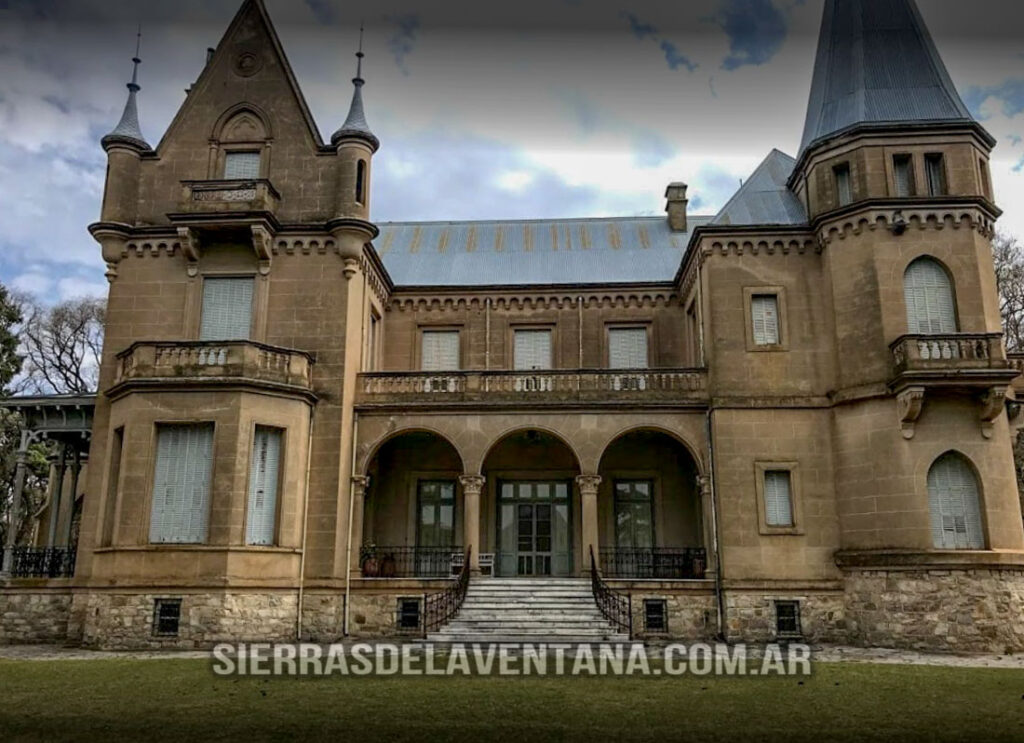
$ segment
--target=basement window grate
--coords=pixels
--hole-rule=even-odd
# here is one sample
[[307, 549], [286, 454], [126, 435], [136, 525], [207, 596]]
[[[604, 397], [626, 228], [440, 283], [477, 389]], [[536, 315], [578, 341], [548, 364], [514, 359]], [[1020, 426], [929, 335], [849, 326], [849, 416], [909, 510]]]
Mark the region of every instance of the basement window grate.
[[775, 601], [776, 617], [776, 628], [778, 637], [801, 637], [800, 614], [800, 602], [793, 600]]
[[163, 598], [154, 600], [154, 610], [153, 629], [154, 635], [172, 637], [179, 635], [182, 599]]
[[397, 605], [396, 620], [397, 630], [404, 632], [415, 632], [421, 630], [421, 600], [418, 598], [400, 598]]
[[659, 633], [667, 632], [667, 602], [663, 599], [644, 599], [644, 624], [646, 632]]

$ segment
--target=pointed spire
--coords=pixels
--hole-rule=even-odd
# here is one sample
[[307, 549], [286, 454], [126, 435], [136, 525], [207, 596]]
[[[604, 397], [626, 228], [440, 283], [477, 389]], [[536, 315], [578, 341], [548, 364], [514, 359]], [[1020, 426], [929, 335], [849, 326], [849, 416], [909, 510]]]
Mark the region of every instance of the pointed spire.
[[141, 88], [138, 84], [138, 67], [141, 62], [139, 56], [141, 41], [141, 25], [137, 33], [137, 41], [135, 54], [132, 59], [133, 65], [133, 71], [131, 80], [127, 85], [129, 93], [120, 121], [114, 129], [102, 138], [101, 145], [106, 149], [113, 144], [127, 144], [145, 150], [151, 149], [141, 132], [138, 117], [136, 95]]
[[352, 79], [354, 89], [349, 111], [346, 119], [342, 126], [331, 136], [331, 143], [336, 146], [341, 140], [348, 138], [359, 138], [369, 143], [374, 152], [379, 148], [379, 140], [371, 131], [366, 121], [363, 104], [361, 90], [364, 84], [361, 71], [362, 60], [365, 55], [362, 50], [363, 34], [363, 28], [362, 23], [360, 27], [359, 46], [356, 54], [357, 60], [357, 68], [356, 77]]
[[913, 0], [826, 0], [800, 155], [811, 146], [858, 126], [881, 127], [896, 124], [931, 124], [955, 122], [974, 123], [955, 88]]

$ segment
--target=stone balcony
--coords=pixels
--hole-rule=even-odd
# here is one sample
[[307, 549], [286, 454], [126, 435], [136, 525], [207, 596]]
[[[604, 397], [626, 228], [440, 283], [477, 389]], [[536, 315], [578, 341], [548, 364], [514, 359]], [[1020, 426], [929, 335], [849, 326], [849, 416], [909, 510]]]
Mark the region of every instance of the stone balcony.
[[228, 385], [270, 388], [312, 397], [312, 356], [304, 352], [248, 341], [137, 342], [117, 355], [116, 379], [108, 394], [115, 396], [137, 388], [177, 388], [183, 385], [193, 388]]
[[169, 215], [173, 221], [183, 223], [200, 223], [204, 221], [248, 221], [257, 220], [274, 222], [276, 212], [280, 202], [280, 195], [269, 180], [265, 179], [181, 181], [182, 190], [177, 213]]
[[464, 371], [442, 372], [379, 372], [359, 374], [356, 404], [362, 407], [383, 407], [391, 405], [440, 407], [459, 406], [571, 406], [575, 405], [670, 406], [686, 405], [705, 406], [709, 401], [706, 369], [643, 369], [633, 370]]
[[1020, 372], [1012, 366], [1004, 350], [1001, 333], [955, 333], [930, 335], [918, 334], [900, 336], [890, 346], [894, 364], [894, 375], [891, 384], [895, 387], [914, 385], [946, 387], [984, 387], [1006, 384]]

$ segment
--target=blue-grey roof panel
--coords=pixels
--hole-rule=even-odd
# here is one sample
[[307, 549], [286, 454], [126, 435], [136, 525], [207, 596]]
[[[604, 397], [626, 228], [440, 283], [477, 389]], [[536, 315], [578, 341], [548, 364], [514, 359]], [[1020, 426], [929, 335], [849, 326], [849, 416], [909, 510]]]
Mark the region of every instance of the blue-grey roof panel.
[[[665, 216], [597, 219], [380, 223], [380, 234], [373, 244], [396, 286], [459, 286], [634, 283], [672, 281], [678, 269], [692, 233], [671, 231]], [[690, 216], [689, 230], [710, 221], [710, 217]]]
[[826, 0], [801, 150], [817, 142], [857, 124], [875, 124], [973, 120], [953, 84], [913, 0]]
[[807, 223], [807, 216], [802, 203], [787, 186], [787, 182], [796, 164], [795, 160], [778, 150], [772, 150], [724, 207], [710, 222], [714, 225], [803, 225]]

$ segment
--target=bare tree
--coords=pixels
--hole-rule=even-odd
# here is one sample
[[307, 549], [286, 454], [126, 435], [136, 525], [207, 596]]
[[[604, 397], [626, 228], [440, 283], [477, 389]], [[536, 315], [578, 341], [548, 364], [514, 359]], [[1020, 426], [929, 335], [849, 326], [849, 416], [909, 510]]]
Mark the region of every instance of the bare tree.
[[105, 300], [96, 298], [83, 298], [70, 300], [48, 307], [29, 297], [19, 296], [23, 319], [19, 331], [24, 362], [21, 376], [14, 381], [13, 387], [19, 394], [90, 393], [96, 390], [102, 347]]
[[1002, 321], [1007, 351], [1024, 351], [1024, 248], [1015, 237], [1005, 233], [998, 233], [993, 240], [993, 256]]

